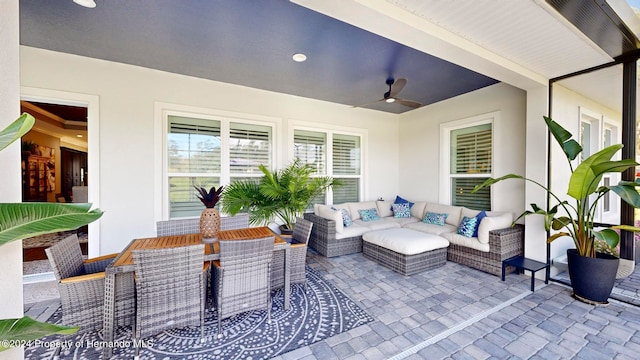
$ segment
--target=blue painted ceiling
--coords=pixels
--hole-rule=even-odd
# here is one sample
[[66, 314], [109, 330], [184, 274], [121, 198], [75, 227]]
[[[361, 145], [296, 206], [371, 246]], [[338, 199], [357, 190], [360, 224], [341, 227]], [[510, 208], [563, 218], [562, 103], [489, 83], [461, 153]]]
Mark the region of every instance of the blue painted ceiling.
[[[386, 78], [405, 78], [409, 81], [398, 97], [427, 105], [496, 83], [493, 79], [284, 0], [96, 0], [97, 8], [89, 9], [76, 5], [70, 0], [21, 0], [20, 5], [20, 42], [24, 45], [140, 66], [207, 79], [354, 106], [370, 103], [382, 98], [388, 87], [385, 83]], [[413, 109], [402, 105], [378, 102], [366, 108], [400, 114]], [[299, 52], [305, 53], [309, 59], [302, 63], [292, 62], [291, 55]]]

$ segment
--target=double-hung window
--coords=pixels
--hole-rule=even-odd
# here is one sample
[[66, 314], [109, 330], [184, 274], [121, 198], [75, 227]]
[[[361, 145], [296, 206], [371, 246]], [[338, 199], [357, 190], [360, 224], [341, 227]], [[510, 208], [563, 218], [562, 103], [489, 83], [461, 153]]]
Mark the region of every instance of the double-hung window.
[[261, 163], [269, 168], [273, 168], [273, 124], [264, 125], [257, 122], [249, 121], [230, 120], [220, 117], [203, 118], [195, 116], [170, 114], [165, 118], [168, 124], [166, 143], [166, 180], [168, 200], [168, 218], [182, 218], [199, 216], [202, 210], [202, 203], [195, 197], [194, 186], [202, 186], [208, 189], [239, 180], [258, 178], [262, 175], [258, 167]]
[[490, 187], [486, 187], [475, 193], [471, 193], [475, 186], [482, 183], [492, 175], [492, 153], [493, 135], [492, 122], [488, 121], [449, 129], [446, 130], [449, 139], [449, 184], [451, 204], [479, 210], [491, 210], [491, 196]]
[[342, 185], [333, 190], [333, 203], [335, 204], [360, 201], [361, 165], [361, 138], [358, 136], [339, 134], [333, 134], [332, 150], [333, 170], [332, 174], [334, 178], [340, 181]]
[[257, 179], [264, 174], [258, 169], [260, 164], [264, 164], [267, 168], [271, 168], [272, 160], [272, 130], [270, 126], [230, 122], [229, 143], [230, 165], [229, 163], [230, 182], [241, 180], [253, 179]]
[[357, 202], [360, 198], [362, 178], [361, 167], [361, 147], [362, 139], [361, 135], [346, 134], [336, 131], [300, 129], [294, 129], [293, 154], [295, 158], [300, 159], [303, 163], [310, 164], [315, 168], [315, 176], [331, 176], [342, 183], [342, 186], [336, 187], [314, 200], [313, 203], [326, 203], [335, 204], [347, 202]]

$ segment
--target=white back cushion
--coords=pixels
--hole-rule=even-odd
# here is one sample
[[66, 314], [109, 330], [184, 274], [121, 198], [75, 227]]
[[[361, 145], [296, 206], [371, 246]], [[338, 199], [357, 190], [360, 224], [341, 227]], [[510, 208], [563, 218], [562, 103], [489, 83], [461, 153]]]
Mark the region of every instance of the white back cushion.
[[478, 231], [478, 240], [480, 243], [487, 244], [489, 243], [489, 231], [507, 228], [510, 227], [513, 220], [513, 217], [511, 213], [505, 213], [495, 216], [487, 216], [483, 218], [479, 226]]
[[377, 207], [375, 202], [374, 201], [371, 201], [367, 202], [348, 203], [352, 220], [357, 220], [361, 218], [360, 214], [359, 214], [358, 210], [375, 209], [376, 209], [377, 212]]
[[391, 208], [393, 203], [392, 201], [376, 201], [377, 209], [378, 213], [380, 217], [388, 217], [393, 216], [393, 212]]
[[456, 226], [458, 226], [460, 222], [461, 218], [461, 211], [462, 207], [456, 206], [439, 204], [431, 203], [427, 203], [425, 211], [435, 213], [447, 213], [448, 215], [447, 220], [446, 218], [445, 223]]
[[424, 201], [419, 201], [414, 203], [410, 210], [412, 216], [417, 218], [421, 220], [424, 218], [425, 212], [425, 208], [427, 203]]
[[336, 223], [336, 232], [341, 234], [344, 230], [343, 220], [341, 212], [331, 209], [331, 207], [326, 205], [314, 205], [314, 208], [316, 215], [329, 220], [334, 220]]

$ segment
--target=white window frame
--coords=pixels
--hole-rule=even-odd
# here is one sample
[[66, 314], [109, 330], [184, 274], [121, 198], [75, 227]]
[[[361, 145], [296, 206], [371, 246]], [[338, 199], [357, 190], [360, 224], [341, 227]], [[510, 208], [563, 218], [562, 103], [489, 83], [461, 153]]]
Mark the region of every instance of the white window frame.
[[[492, 140], [491, 149], [492, 153], [491, 164], [491, 172], [479, 174], [466, 174], [461, 177], [476, 178], [494, 177], [495, 167], [496, 132], [495, 125], [501, 113], [498, 111], [442, 123], [440, 125], [440, 142], [441, 146], [440, 151], [440, 175], [439, 186], [440, 190], [439, 195], [439, 202], [443, 204], [452, 204], [452, 193], [451, 184], [453, 177], [460, 177], [461, 174], [451, 175], [451, 159], [450, 152], [451, 142], [450, 137], [452, 131], [480, 125], [491, 124], [492, 130]], [[491, 190], [490, 195], [491, 204], [495, 204], [495, 192]]]
[[[169, 115], [220, 121], [221, 127], [221, 171], [219, 175], [221, 185], [228, 185], [231, 179], [230, 168], [230, 145], [229, 141], [230, 123], [241, 123], [271, 127], [271, 162], [269, 166], [272, 170], [278, 163], [278, 154], [277, 150], [278, 138], [278, 131], [281, 127], [281, 119], [273, 117], [197, 107], [166, 103], [156, 102], [155, 107], [155, 125], [154, 130], [156, 141], [155, 148], [157, 149], [154, 160], [156, 167], [162, 169], [156, 177], [156, 199], [160, 199], [161, 205], [156, 207], [155, 220], [169, 220], [168, 153], [167, 134], [169, 130], [168, 119]], [[204, 176], [217, 176], [214, 174], [200, 174]]]
[[[600, 222], [611, 223], [619, 223], [620, 219], [620, 202], [621, 200], [619, 196], [613, 192], [609, 192], [609, 210], [605, 212], [605, 198], [601, 201], [599, 210]], [[603, 128], [601, 139], [602, 148], [605, 148], [605, 134], [607, 130], [611, 130], [611, 144], [618, 144], [622, 142], [620, 127], [620, 124], [605, 116], [602, 116]], [[604, 180], [608, 178], [610, 184], [617, 184], [621, 179], [621, 175], [618, 173], [611, 173], [603, 176], [602, 183], [604, 186]], [[617, 152], [611, 160], [621, 160], [621, 152]]]
[[[323, 123], [323, 127], [319, 127], [314, 123], [296, 120], [289, 120], [288, 135], [287, 135], [290, 146], [288, 146], [288, 157], [289, 161], [295, 160], [294, 145], [294, 134], [295, 130], [300, 130], [317, 132], [326, 134], [326, 174], [315, 175], [317, 176], [330, 176], [336, 178], [359, 178], [359, 201], [367, 197], [367, 179], [366, 158], [367, 130], [354, 128], [335, 126]], [[333, 149], [332, 147], [334, 134], [354, 136], [360, 137], [360, 175], [340, 175], [334, 176], [333, 171]], [[325, 204], [329, 205], [333, 205], [333, 190], [329, 188], [325, 195]]]
[[[612, 130], [612, 144], [617, 144], [622, 142], [621, 136], [620, 123], [597, 112], [581, 106], [579, 106], [579, 118], [578, 129], [580, 135], [582, 124], [587, 123], [591, 124], [590, 145], [590, 155], [595, 153], [601, 150], [605, 147], [604, 142], [605, 130]], [[601, 199], [596, 210], [594, 221], [604, 223], [617, 224], [620, 220], [620, 197], [611, 191], [609, 194], [610, 204], [609, 212], [604, 210], [604, 199]], [[610, 184], [617, 184], [620, 179], [620, 174], [609, 174], [604, 176], [599, 185], [604, 185], [605, 179], [609, 179]], [[618, 151], [611, 160], [620, 160], [622, 155]], [[592, 194], [590, 197], [590, 202], [595, 201], [596, 195]], [[576, 167], [582, 159], [578, 157]], [[583, 141], [581, 135], [579, 140], [581, 145]]]

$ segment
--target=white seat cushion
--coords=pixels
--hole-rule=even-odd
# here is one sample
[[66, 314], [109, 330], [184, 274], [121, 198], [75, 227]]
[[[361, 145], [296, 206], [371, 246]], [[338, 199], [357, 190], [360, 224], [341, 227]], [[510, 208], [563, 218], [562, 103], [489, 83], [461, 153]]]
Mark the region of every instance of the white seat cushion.
[[360, 225], [354, 222], [353, 224], [348, 227], [344, 227], [342, 233], [336, 233], [336, 239], [341, 239], [359, 236], [363, 235], [365, 233], [370, 231], [370, 229], [366, 227]]
[[408, 224], [409, 224], [421, 221], [415, 217], [405, 218], [385, 217], [387, 218], [382, 218], [382, 220], [398, 224], [402, 227], [403, 227]]
[[361, 220], [355, 220], [354, 223], [369, 229], [371, 231], [387, 229], [394, 228], [399, 228], [402, 226], [397, 223], [383, 219], [369, 221], [365, 221]]
[[403, 227], [414, 230], [430, 234], [438, 235], [447, 232], [455, 232], [457, 229], [457, 227], [452, 225], [446, 224], [445, 225], [429, 224], [420, 221], [406, 224]]
[[371, 243], [404, 255], [414, 255], [437, 249], [449, 247], [449, 242], [445, 239], [439, 236], [420, 232], [404, 228], [395, 229], [391, 229], [367, 232], [363, 236], [363, 241]]
[[473, 249], [484, 252], [490, 252], [490, 247], [488, 243], [483, 243], [479, 242], [478, 238], [472, 237], [467, 237], [460, 235], [455, 232], [444, 233], [440, 234], [440, 236], [448, 240], [451, 244], [455, 244]]

